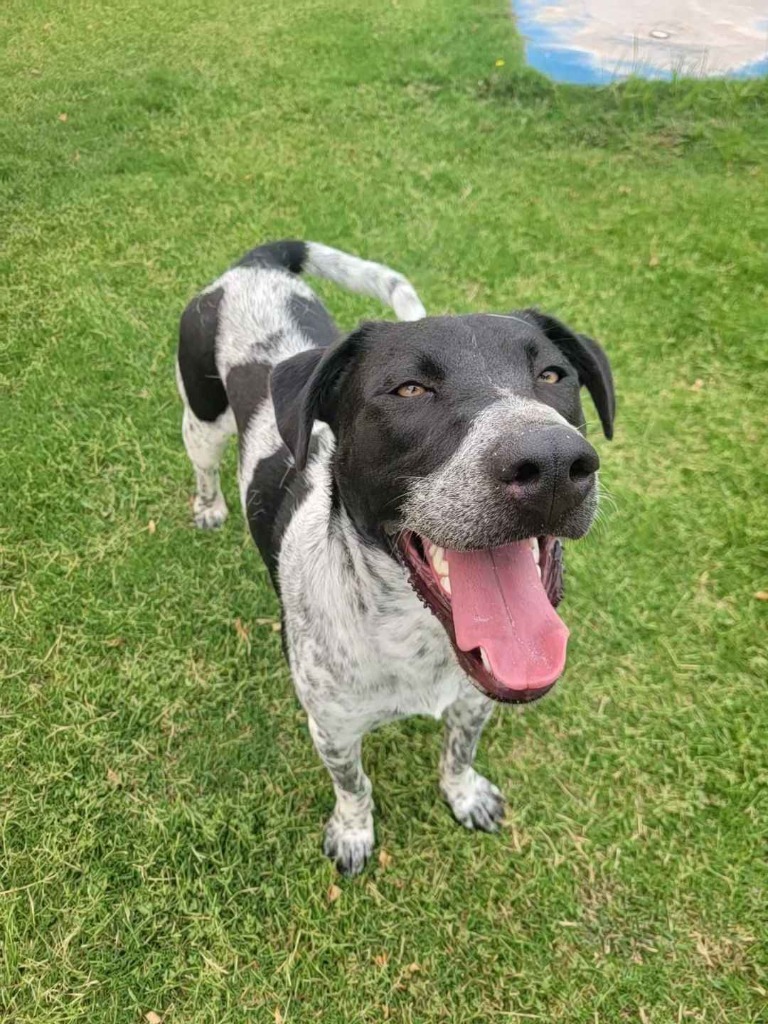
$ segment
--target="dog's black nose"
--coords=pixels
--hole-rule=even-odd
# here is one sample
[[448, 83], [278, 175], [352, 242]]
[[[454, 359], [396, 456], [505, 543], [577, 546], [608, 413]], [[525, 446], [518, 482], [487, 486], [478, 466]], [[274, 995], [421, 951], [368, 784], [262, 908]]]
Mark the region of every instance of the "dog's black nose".
[[494, 467], [497, 477], [506, 485], [508, 492], [518, 505], [521, 512], [545, 532], [571, 510], [577, 507], [593, 487], [600, 459], [590, 444], [574, 430], [565, 427], [553, 426], [529, 431], [513, 444], [506, 446], [504, 452], [496, 454]]

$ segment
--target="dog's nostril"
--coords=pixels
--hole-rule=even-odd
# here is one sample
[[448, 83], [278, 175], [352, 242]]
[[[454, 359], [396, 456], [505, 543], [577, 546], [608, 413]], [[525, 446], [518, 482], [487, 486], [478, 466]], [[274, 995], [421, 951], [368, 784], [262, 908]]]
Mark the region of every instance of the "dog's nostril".
[[524, 484], [534, 482], [539, 478], [540, 474], [539, 468], [534, 462], [528, 461], [524, 461], [514, 468], [509, 483]]
[[584, 458], [578, 458], [572, 464], [569, 473], [571, 481], [578, 481], [583, 480], [594, 474], [594, 467], [591, 460]]

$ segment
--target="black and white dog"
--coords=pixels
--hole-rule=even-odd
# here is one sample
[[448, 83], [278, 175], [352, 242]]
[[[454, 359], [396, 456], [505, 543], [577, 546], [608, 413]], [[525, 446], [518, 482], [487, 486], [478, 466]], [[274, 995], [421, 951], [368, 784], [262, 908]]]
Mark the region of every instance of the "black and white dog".
[[[467, 827], [495, 831], [505, 808], [499, 789], [472, 768], [476, 747], [495, 700], [515, 703], [539, 698], [563, 671], [568, 631], [554, 610], [563, 592], [560, 538], [581, 538], [589, 529], [598, 506], [597, 453], [585, 439], [579, 386], [589, 389], [607, 436], [612, 434], [615, 399], [609, 362], [597, 343], [532, 308], [506, 315], [475, 315], [428, 318], [414, 289], [401, 274], [319, 244], [283, 240], [254, 249], [192, 301], [182, 315], [177, 377], [184, 402], [183, 438], [196, 473], [195, 524], [202, 528], [219, 527], [228, 515], [217, 472], [227, 437], [238, 433], [240, 491], [245, 517], [281, 600], [285, 649], [315, 745], [332, 778], [337, 803], [325, 831], [325, 851], [345, 874], [361, 872], [374, 846], [371, 786], [360, 761], [362, 736], [383, 723], [412, 714], [432, 714], [446, 723], [439, 785], [457, 820]], [[297, 276], [304, 270], [388, 303], [403, 322], [371, 322], [343, 338], [311, 289]]]

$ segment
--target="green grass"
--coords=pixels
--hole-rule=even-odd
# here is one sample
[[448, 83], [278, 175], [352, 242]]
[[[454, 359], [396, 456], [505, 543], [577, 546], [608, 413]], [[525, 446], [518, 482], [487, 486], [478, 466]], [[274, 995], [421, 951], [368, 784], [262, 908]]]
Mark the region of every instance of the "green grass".
[[[553, 86], [522, 70], [521, 48], [502, 0], [242, 0], [9, 1], [2, 12], [0, 187], [4, 214], [2, 416], [3, 683], [0, 693], [0, 1016], [17, 1024], [141, 1021], [149, 1011], [175, 1022], [558, 1022], [584, 1024], [768, 1021], [766, 603], [753, 595], [768, 588], [765, 512], [767, 82], [637, 83], [592, 92]], [[194, 291], [260, 239], [310, 237], [390, 263], [410, 276], [431, 312], [505, 309], [535, 302], [604, 341], [614, 361], [620, 401], [616, 442], [600, 445], [610, 502], [594, 535], [570, 549], [566, 618], [573, 632], [568, 672], [553, 697], [521, 714], [506, 709], [490, 725], [478, 761], [511, 798], [508, 825], [499, 837], [469, 835], [456, 826], [436, 796], [437, 724], [414, 720], [371, 736], [365, 754], [376, 792], [378, 843], [391, 856], [328, 900], [334, 874], [318, 849], [332, 790], [311, 746], [270, 621], [278, 612], [265, 572], [236, 514], [219, 536], [190, 529], [190, 470], [181, 446], [172, 359], [178, 314]], [[380, 309], [325, 288], [327, 302], [343, 326]], [[226, 487], [236, 509], [232, 452]]]

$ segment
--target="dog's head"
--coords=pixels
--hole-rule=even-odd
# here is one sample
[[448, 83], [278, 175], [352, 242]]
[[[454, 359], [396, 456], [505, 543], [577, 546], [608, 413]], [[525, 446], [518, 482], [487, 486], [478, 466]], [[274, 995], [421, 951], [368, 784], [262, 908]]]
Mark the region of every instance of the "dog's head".
[[506, 701], [530, 700], [543, 694], [555, 682], [564, 665], [567, 630], [553, 609], [561, 594], [559, 537], [578, 538], [587, 533], [596, 514], [598, 455], [585, 438], [580, 389], [585, 385], [594, 400], [606, 437], [611, 436], [616, 402], [609, 362], [599, 344], [534, 309], [509, 314], [427, 318], [413, 323], [368, 323], [328, 350], [308, 350], [278, 365], [272, 372], [272, 391], [278, 427], [299, 468], [305, 464], [314, 422], [326, 422], [336, 435], [335, 480], [344, 507], [363, 535], [385, 544], [403, 562], [418, 593], [445, 626], [463, 666], [486, 693]]

